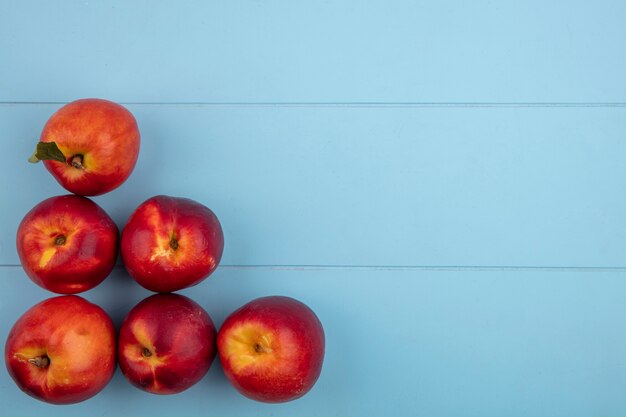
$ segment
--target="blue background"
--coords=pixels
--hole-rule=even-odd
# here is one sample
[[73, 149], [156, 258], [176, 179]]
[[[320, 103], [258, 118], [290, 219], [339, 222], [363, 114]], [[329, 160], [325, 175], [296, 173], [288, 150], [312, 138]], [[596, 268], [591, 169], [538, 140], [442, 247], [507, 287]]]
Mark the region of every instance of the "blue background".
[[[66, 193], [42, 167], [26, 164], [47, 118], [64, 103], [83, 97], [100, 97], [124, 103], [136, 116], [143, 136], [137, 170], [121, 188], [95, 199], [122, 226], [135, 207], [155, 193], [192, 198], [212, 208], [223, 223], [226, 245], [220, 269], [200, 285], [182, 292], [203, 305], [219, 326], [229, 313], [253, 298], [273, 294], [289, 295], [307, 303], [326, 327], [327, 351], [323, 372], [315, 388], [299, 401], [271, 406], [243, 398], [227, 383], [217, 360], [206, 378], [189, 390], [176, 396], [154, 396], [131, 387], [119, 373], [97, 397], [75, 406], [47, 406], [20, 393], [4, 369], [0, 373], [0, 406], [3, 415], [83, 416], [226, 415], [322, 416], [417, 415], [440, 416], [624, 416], [626, 410], [626, 196], [624, 192], [626, 140], [626, 1], [569, 1], [297, 1], [4, 1], [0, 2], [0, 140], [3, 150], [0, 190], [0, 335], [4, 340], [12, 324], [28, 307], [52, 295], [33, 284], [20, 267], [14, 242], [17, 225], [26, 212], [45, 197]], [[149, 294], [133, 282], [120, 265], [104, 283], [83, 295], [106, 309], [118, 325], [131, 307]]]

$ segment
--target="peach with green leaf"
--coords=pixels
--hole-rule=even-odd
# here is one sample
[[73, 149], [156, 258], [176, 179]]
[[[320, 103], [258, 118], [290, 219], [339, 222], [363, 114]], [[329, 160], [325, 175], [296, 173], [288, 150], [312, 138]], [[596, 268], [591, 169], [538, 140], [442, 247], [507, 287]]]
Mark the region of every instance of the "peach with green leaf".
[[35, 163], [42, 160], [47, 169], [65, 190], [83, 196], [93, 196], [103, 194], [117, 188], [129, 177], [137, 162], [140, 145], [140, 133], [135, 119], [131, 112], [121, 105], [110, 101], [92, 98], [74, 101], [62, 107], [49, 118], [41, 134], [40, 141], [29, 161]]

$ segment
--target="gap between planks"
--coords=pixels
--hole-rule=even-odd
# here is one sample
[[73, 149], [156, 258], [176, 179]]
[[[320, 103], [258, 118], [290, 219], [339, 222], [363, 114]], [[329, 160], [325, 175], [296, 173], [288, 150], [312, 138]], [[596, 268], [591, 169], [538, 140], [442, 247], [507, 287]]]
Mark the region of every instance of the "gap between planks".
[[[434, 265], [430, 266], [392, 265], [264, 265], [261, 264], [257, 265], [221, 265], [217, 268], [229, 270], [246, 269], [281, 270], [306, 271], [363, 270], [406, 271], [484, 271], [488, 272], [503, 271], [509, 272], [516, 271], [543, 272], [611, 272], [622, 273], [626, 272], [626, 267], [610, 267], [588, 266], [579, 267], [569, 266], [498, 266], [460, 265], [456, 266]], [[21, 268], [20, 264], [1, 264], [0, 268]], [[124, 266], [118, 264], [114, 267], [119, 270]]]
[[[144, 102], [120, 101], [119, 103], [125, 105], [150, 106], [210, 107], [283, 107], [288, 108], [293, 107], [316, 108], [622, 108], [626, 107], [626, 102]], [[63, 105], [69, 103], [60, 101], [0, 101], [0, 106], [39, 105]]]

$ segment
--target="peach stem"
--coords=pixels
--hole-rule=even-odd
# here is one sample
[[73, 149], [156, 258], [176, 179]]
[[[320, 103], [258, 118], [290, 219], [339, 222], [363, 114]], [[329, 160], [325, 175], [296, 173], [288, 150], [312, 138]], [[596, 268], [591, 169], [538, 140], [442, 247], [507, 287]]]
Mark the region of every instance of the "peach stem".
[[83, 155], [79, 154], [75, 155], [71, 158], [70, 163], [74, 168], [80, 169], [84, 169], [84, 166], [82, 165], [83, 159]]
[[28, 362], [39, 368], [46, 368], [50, 365], [50, 361], [48, 357], [44, 355], [44, 356], [37, 357], [29, 359], [28, 358]]

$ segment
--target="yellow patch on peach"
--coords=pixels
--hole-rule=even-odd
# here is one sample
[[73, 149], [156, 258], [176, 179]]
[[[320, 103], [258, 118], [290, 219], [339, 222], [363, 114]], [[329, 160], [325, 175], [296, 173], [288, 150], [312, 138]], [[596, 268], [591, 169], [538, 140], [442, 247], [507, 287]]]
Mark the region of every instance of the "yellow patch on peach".
[[78, 168], [73, 168], [69, 169], [70, 168], [63, 170], [61, 174], [69, 183], [81, 180], [86, 173], [86, 170], [76, 169]]
[[[65, 146], [57, 141], [57, 145], [59, 149], [67, 159], [71, 158], [75, 155], [83, 155], [83, 165], [93, 170], [97, 170], [97, 166], [95, 166], [94, 161], [90, 160], [90, 159], [86, 152], [77, 148], [70, 148], [70, 146]], [[71, 182], [81, 179], [86, 173], [86, 169], [80, 169], [74, 168], [69, 165], [66, 165], [66, 169], [61, 170], [61, 175], [66, 179]]]
[[[63, 330], [52, 336], [48, 355], [50, 358], [50, 373], [54, 375], [55, 380], [63, 380], [63, 370], [71, 367], [73, 373], [80, 372], [93, 368], [93, 354], [99, 350], [92, 345], [96, 342], [85, 327], [80, 329], [73, 329], [70, 331]], [[64, 358], [68, 361], [70, 363], [65, 363]]]
[[[130, 329], [138, 343], [124, 346], [124, 356], [130, 360], [137, 362], [142, 362], [154, 367], [164, 364], [167, 360], [167, 355], [163, 356], [160, 356], [150, 338], [147, 331], [147, 324], [141, 320], [137, 320], [131, 324]], [[144, 348], [149, 352], [149, 356], [144, 355]]]
[[[14, 357], [23, 362], [27, 362], [32, 359], [39, 357], [46, 356], [47, 354], [46, 350], [40, 347], [22, 347], [18, 352], [14, 353]], [[47, 369], [38, 367], [34, 365], [27, 367], [29, 374], [29, 380], [36, 382], [41, 385], [47, 381]]]
[[[178, 264], [180, 255], [185, 250], [178, 245], [178, 238], [175, 232], [176, 226], [172, 219], [164, 219], [161, 214], [158, 208], [155, 204], [150, 204], [145, 206], [145, 215], [146, 221], [150, 228], [154, 233], [155, 239], [154, 248], [150, 257], [150, 261], [154, 261], [160, 258], [165, 258], [170, 262]], [[175, 239], [178, 247], [174, 248], [171, 245], [172, 239]]]
[[22, 347], [18, 352], [14, 353], [14, 357], [21, 361], [25, 362], [33, 358], [43, 356], [47, 353], [45, 349], [40, 347]]
[[154, 347], [148, 334], [147, 328], [147, 324], [142, 320], [137, 320], [132, 322], [130, 328], [133, 335], [140, 344], [154, 352]]
[[234, 370], [238, 372], [251, 365], [259, 366], [257, 365], [271, 366], [276, 359], [271, 353], [279, 348], [278, 341], [270, 329], [263, 327], [256, 323], [245, 323], [231, 329], [225, 340], [224, 349], [224, 353]]
[[[94, 171], [99, 172], [103, 171], [101, 161], [91, 153], [87, 152], [76, 152], [83, 155], [82, 164], [85, 168], [86, 171]], [[82, 170], [76, 169], [74, 171], [80, 171]]]
[[163, 239], [157, 238], [157, 247], [154, 249], [150, 258], [150, 261], [154, 261], [159, 258], [166, 258], [175, 263], [179, 260], [177, 259], [179, 254], [177, 250], [172, 249], [169, 245], [169, 240], [165, 241]]
[[40, 259], [38, 264], [39, 268], [45, 268], [45, 267], [56, 253], [57, 253], [57, 248], [55, 247], [49, 247], [43, 251]]
[[[57, 253], [64, 250], [71, 245], [71, 240], [73, 236], [81, 226], [80, 221], [74, 218], [65, 216], [54, 218], [45, 218], [34, 224], [27, 235], [27, 239], [38, 247], [41, 251], [32, 251], [30, 256], [34, 258], [35, 263], [39, 268], [43, 269], [47, 266]], [[64, 236], [64, 242], [58, 245], [55, 240], [60, 236]]]

